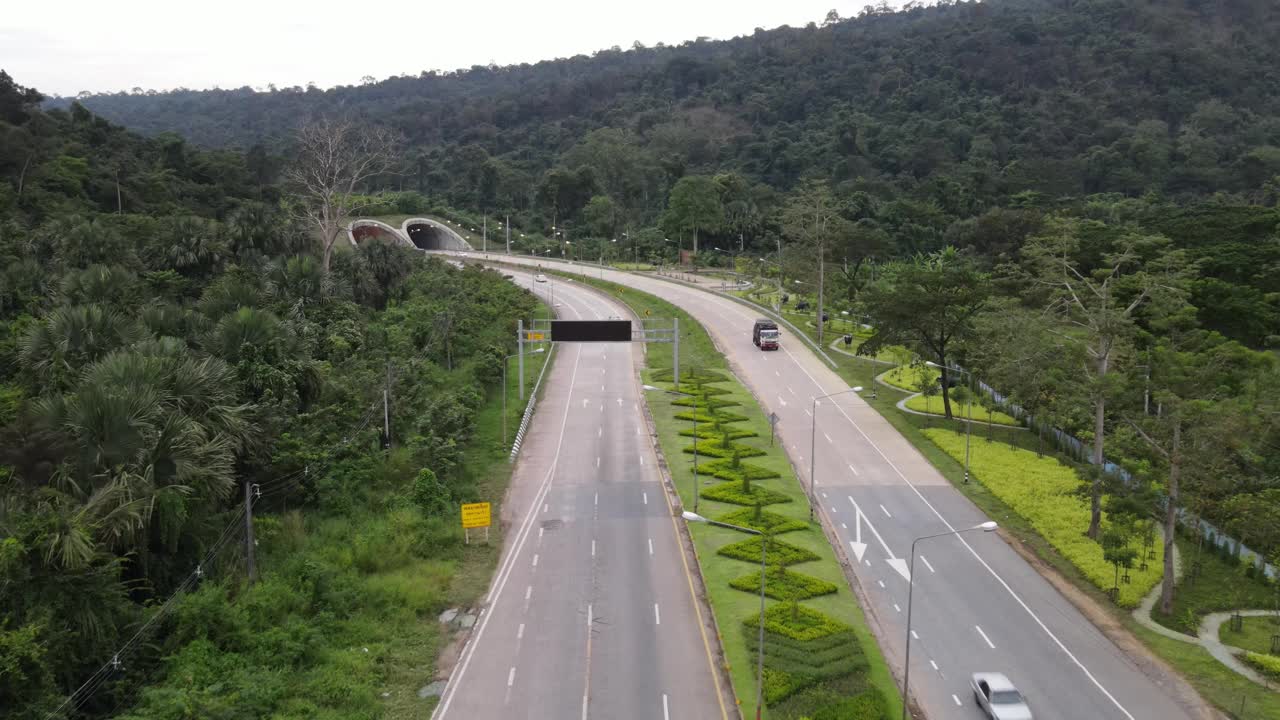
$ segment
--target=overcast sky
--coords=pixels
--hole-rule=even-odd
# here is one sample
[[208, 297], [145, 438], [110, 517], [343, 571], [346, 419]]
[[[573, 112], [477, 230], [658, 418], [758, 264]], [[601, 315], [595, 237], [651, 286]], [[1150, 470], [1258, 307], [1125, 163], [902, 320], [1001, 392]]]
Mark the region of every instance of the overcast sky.
[[138, 87], [151, 89], [305, 85], [312, 81], [322, 87], [358, 83], [363, 76], [384, 77], [427, 70], [450, 70], [477, 64], [509, 64], [572, 56], [614, 46], [630, 47], [633, 42], [675, 44], [701, 36], [724, 39], [752, 32], [754, 28], [821, 22], [830, 8], [847, 18], [873, 0], [645, 0], [626, 2], [591, 0], [498, 0], [494, 2], [422, 0], [219, 0], [195, 3], [190, 0], [47, 0], [8, 3], [0, 18], [0, 66], [19, 83], [49, 94], [73, 95], [81, 91], [110, 92]]

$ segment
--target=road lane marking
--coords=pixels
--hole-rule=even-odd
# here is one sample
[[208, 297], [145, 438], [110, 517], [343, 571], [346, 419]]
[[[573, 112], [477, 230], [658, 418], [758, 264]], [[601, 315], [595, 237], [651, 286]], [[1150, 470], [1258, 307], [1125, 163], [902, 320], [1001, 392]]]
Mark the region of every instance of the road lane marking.
[[536, 552], [533, 556], [532, 562], [532, 566], [536, 568], [538, 564], [539, 555]]
[[851, 464], [847, 465], [856, 477], [860, 475], [857, 469]]
[[897, 612], [901, 613], [901, 609], [898, 604], [894, 603], [893, 606]]
[[600, 467], [601, 463], [601, 458], [598, 456], [596, 460], [596, 465], [597, 469]]
[[824, 499], [826, 499], [828, 496], [826, 492], [825, 491], [821, 493]]
[[654, 554], [652, 538], [648, 538], [648, 547], [649, 555], [651, 556]]
[[585, 408], [587, 407], [589, 403], [589, 399], [584, 398], [583, 401], [583, 407]]
[[841, 523], [841, 528], [847, 530], [847, 526], [845, 523]]
[[775, 370], [775, 375], [779, 377], [781, 377], [781, 375], [779, 371]]
[[924, 563], [931, 573], [936, 573], [936, 572], [925, 556], [919, 554], [918, 558], [919, 557]]
[[664, 720], [669, 720], [668, 696], [664, 693], [662, 696], [663, 710], [663, 714]]
[[834, 444], [832, 440], [831, 436], [824, 431], [824, 436], [826, 439], [828, 443]]
[[527, 602], [531, 597], [532, 587], [531, 585], [526, 587], [526, 592], [524, 598]]
[[545, 528], [539, 527], [538, 540], [539, 547], [543, 536], [543, 535]]
[[962, 706], [962, 703], [958, 697], [954, 694], [952, 694], [952, 698], [957, 706]]
[[525, 627], [525, 623], [519, 623], [517, 631], [517, 640], [521, 640], [523, 636]]
[[915, 630], [911, 630], [911, 634], [914, 640], [919, 640], [919, 637]]
[[931, 659], [929, 660], [930, 664], [935, 671], [936, 671], [940, 670], [937, 664], [934, 660]]
[[598, 493], [597, 491], [594, 495], [594, 499], [593, 504], [598, 507]]
[[549, 508], [549, 504], [544, 503], [543, 507], [542, 512], [545, 513], [547, 512]]
[[788, 385], [787, 388], [790, 393], [794, 396], [796, 395], [796, 394], [792, 387]]
[[885, 583], [881, 580], [877, 580], [877, 581], [879, 585], [882, 589], [886, 589]]
[[[1106, 688], [1079, 658], [1070, 651], [1065, 644], [995, 570], [964, 538], [958, 536], [957, 539], [1032, 619], [1051, 640], [1106, 698], [1130, 720], [1135, 720], [1134, 716]], [[949, 530], [954, 532], [956, 529], [906, 476], [901, 470], [837, 402], [836, 408], [884, 461], [944, 525]], [[820, 391], [823, 387], [786, 346], [782, 350], [791, 360], [811, 381]]]
[[592, 539], [591, 544], [591, 555], [593, 558], [596, 554], [596, 541]]
[[642, 493], [643, 499], [644, 504], [647, 505], [648, 504], [647, 497], [647, 492], [643, 492], [645, 493]]
[[975, 628], [989, 647], [994, 650], [995, 646], [980, 626], [974, 625]]
[[644, 466], [644, 461], [645, 459], [643, 454], [642, 453], [639, 457], [639, 462], [640, 466]]
[[878, 505], [880, 508], [884, 513], [887, 517], [892, 518], [892, 517], [891, 513], [887, 510], [883, 504]]
[[599, 428], [598, 429], [598, 438], [601, 437], [602, 437], [603, 428], [601, 427]]
[[778, 395], [778, 399], [780, 403], [785, 408], [788, 404], [782, 397], [781, 395]]
[[805, 414], [811, 417], [812, 417], [812, 413], [809, 409], [805, 409]]
[[654, 606], [655, 620], [655, 625], [660, 625], [660, 617], [659, 604], [655, 602]]
[[507, 682], [507, 687], [510, 688], [512, 687], [514, 680], [515, 670], [514, 666], [510, 668], [508, 677]]

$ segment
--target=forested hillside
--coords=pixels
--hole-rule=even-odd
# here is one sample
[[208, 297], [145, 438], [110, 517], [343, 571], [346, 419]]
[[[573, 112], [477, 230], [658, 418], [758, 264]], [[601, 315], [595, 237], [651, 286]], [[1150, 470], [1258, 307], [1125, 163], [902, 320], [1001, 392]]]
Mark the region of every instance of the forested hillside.
[[676, 47], [614, 49], [565, 60], [390, 79], [358, 87], [120, 93], [80, 98], [89, 109], [147, 133], [175, 131], [198, 145], [252, 147], [262, 173], [270, 173], [267, 149], [284, 147], [297, 123], [316, 114], [353, 114], [394, 126], [407, 140], [400, 173], [382, 178], [381, 187], [416, 191], [478, 214], [510, 215], [522, 230], [549, 234], [553, 225], [575, 239], [585, 257], [619, 248], [590, 244], [628, 232], [634, 255], [664, 252], [663, 236], [702, 247], [773, 249], [783, 231], [776, 218], [787, 194], [808, 178], [829, 179], [844, 215], [875, 240], [881, 256], [933, 251], [947, 244], [969, 247], [994, 260], [1015, 252], [1045, 213], [1122, 202], [1125, 221], [1140, 221], [1208, 260], [1196, 302], [1207, 324], [1257, 347], [1280, 331], [1280, 250], [1275, 239], [1280, 181], [1280, 44], [1280, 7], [1269, 0], [995, 0], [951, 3], [753, 34], [725, 42], [695, 41]]
[[[38, 110], [39, 95], [0, 73], [0, 386], [0, 714], [7, 718], [88, 717], [368, 717], [392, 672], [431, 666], [439, 640], [433, 622], [416, 624], [441, 609], [463, 548], [454, 503], [474, 499], [485, 464], [462, 462], [476, 435], [477, 416], [502, 369], [513, 319], [531, 311], [532, 299], [494, 272], [459, 270], [401, 247], [374, 241], [337, 255], [327, 274], [314, 254], [317, 244], [282, 212], [277, 187], [255, 181], [252, 155], [194, 150], [175, 137], [140, 138], [76, 106], [70, 112]], [[245, 584], [245, 496], [251, 496], [259, 535], [258, 584]], [[384, 436], [384, 390], [390, 394], [389, 437]], [[375, 651], [350, 657], [354, 643]]]

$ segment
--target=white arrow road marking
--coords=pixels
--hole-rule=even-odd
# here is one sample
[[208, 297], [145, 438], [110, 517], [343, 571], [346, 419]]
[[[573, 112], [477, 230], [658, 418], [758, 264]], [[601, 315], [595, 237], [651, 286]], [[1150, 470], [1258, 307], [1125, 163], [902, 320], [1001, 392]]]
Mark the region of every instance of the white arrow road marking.
[[854, 553], [857, 562], [861, 563], [867, 547], [867, 545], [861, 541], [861, 514], [856, 509], [855, 503], [855, 541], [850, 542], [851, 549]]
[[[851, 496], [848, 496], [849, 501], [854, 507], [859, 529], [860, 530], [861, 522], [865, 521], [869, 528], [880, 544], [888, 556], [887, 563], [906, 580], [910, 581], [910, 574], [907, 562], [901, 559], [896, 557], [882, 537]], [[858, 532], [857, 536], [860, 541], [860, 532]]]

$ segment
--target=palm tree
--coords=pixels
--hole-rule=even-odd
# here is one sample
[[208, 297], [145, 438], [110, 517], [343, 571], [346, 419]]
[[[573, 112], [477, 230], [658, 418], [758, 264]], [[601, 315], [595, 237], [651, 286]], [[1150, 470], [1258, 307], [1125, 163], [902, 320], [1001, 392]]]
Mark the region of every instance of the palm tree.
[[227, 252], [227, 244], [217, 223], [197, 217], [181, 217], [171, 221], [166, 234], [167, 245], [163, 249], [164, 259], [169, 267], [188, 277], [204, 278], [212, 275], [219, 267]]
[[20, 352], [24, 367], [39, 380], [55, 389], [65, 388], [83, 367], [112, 351], [140, 340], [144, 332], [135, 319], [118, 310], [100, 305], [91, 304], [76, 306], [55, 308], [30, 329], [20, 342]]
[[329, 275], [325, 273], [314, 257], [307, 255], [299, 255], [276, 263], [270, 272], [268, 283], [269, 292], [280, 302], [289, 305], [289, 316], [301, 316], [307, 307], [316, 305], [332, 295], [333, 287]]

